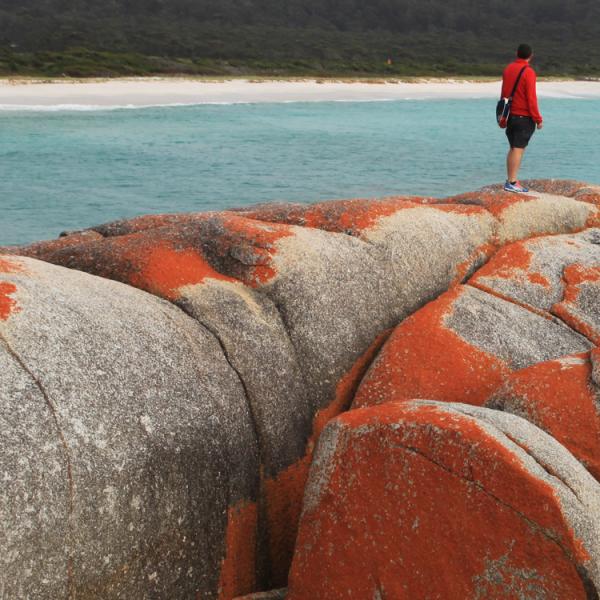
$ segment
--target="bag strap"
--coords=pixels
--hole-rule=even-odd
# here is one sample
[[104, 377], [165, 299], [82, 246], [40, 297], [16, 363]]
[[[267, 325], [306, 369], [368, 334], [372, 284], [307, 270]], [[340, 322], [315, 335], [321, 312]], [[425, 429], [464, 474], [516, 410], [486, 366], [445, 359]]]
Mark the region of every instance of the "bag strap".
[[510, 98], [511, 99], [513, 98], [521, 79], [523, 74], [528, 67], [530, 65], [525, 65], [520, 72], [514, 85]]

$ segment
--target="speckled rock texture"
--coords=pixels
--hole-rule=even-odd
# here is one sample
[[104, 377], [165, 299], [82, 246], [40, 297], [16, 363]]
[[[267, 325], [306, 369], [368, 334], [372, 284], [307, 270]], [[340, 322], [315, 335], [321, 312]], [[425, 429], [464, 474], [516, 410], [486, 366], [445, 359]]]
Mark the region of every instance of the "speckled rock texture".
[[531, 367], [513, 373], [499, 390], [494, 393], [486, 403], [488, 407], [516, 414], [526, 419], [543, 429], [572, 452], [598, 481], [600, 478], [600, 413], [598, 409], [600, 397], [600, 387], [594, 378], [590, 353], [584, 353], [565, 357], [537, 364]]
[[[515, 408], [501, 394], [519, 374], [567, 357], [585, 357], [589, 382], [600, 369], [594, 357], [600, 330], [598, 254], [600, 188], [573, 181], [533, 181], [530, 195], [510, 195], [494, 187], [447, 199], [404, 197], [329, 201], [311, 205], [279, 203], [223, 212], [144, 216], [63, 234], [58, 240], [0, 250], [0, 332], [24, 344], [22, 361], [7, 346], [0, 393], [12, 440], [35, 431], [37, 462], [25, 470], [12, 442], [1, 442], [0, 453], [24, 492], [4, 500], [8, 523], [33, 506], [29, 537], [16, 528], [4, 560], [29, 575], [33, 587], [45, 578], [56, 582], [57, 599], [75, 588], [91, 598], [231, 598], [287, 585], [305, 486], [315, 446], [327, 421], [349, 409], [417, 398], [491, 406], [519, 414], [558, 438], [593, 473], [595, 457], [572, 441], [577, 425], [555, 426], [544, 407], [545, 419]], [[88, 515], [94, 506], [104, 506], [114, 487], [126, 495], [127, 486], [144, 486], [131, 532], [128, 502], [117, 495], [111, 525]], [[68, 420], [89, 415], [84, 431], [112, 431], [117, 440], [110, 459], [93, 449], [98, 434], [83, 436]], [[157, 429], [158, 443], [135, 420], [141, 400], [161, 416], [173, 404]], [[55, 411], [15, 420], [24, 393]], [[77, 487], [65, 487], [65, 471], [82, 477], [80, 504], [75, 504]], [[46, 565], [33, 568], [37, 545], [54, 549], [45, 553]], [[185, 517], [172, 511], [186, 494], [190, 497]], [[53, 536], [62, 529], [69, 542], [61, 553]], [[110, 542], [116, 546], [106, 565], [104, 549]], [[34, 587], [22, 588], [32, 598], [44, 597]], [[25, 577], [11, 577], [11, 585], [25, 585]], [[168, 495], [158, 494], [164, 480]]]
[[27, 258], [12, 258], [2, 260], [1, 282], [13, 286], [11, 313], [0, 320], [0, 360], [2, 364], [0, 469], [4, 482], [0, 496], [0, 520], [2, 524], [0, 586], [4, 598], [191, 598], [197, 590], [217, 590], [225, 546], [228, 507], [235, 502], [257, 496], [258, 447], [240, 378], [227, 362], [215, 337], [198, 323], [167, 302], [124, 285]]
[[354, 400], [353, 407], [359, 408], [396, 400], [423, 398], [482, 405], [513, 371], [554, 358], [588, 350], [592, 344], [585, 338], [558, 320], [546, 318], [534, 312], [468, 285], [455, 287], [408, 318], [397, 327], [362, 381]]
[[470, 284], [490, 293], [527, 307], [558, 317], [574, 329], [596, 342], [600, 339], [600, 312], [598, 308], [600, 300], [600, 229], [594, 228], [577, 234], [540, 237], [511, 244], [501, 250], [470, 279]]
[[[383, 202], [384, 211], [377, 201], [348, 201], [348, 209], [333, 202], [331, 221], [354, 223], [354, 230], [342, 232], [340, 227], [319, 228], [251, 218], [239, 212], [142, 219], [100, 227], [93, 233], [106, 236], [80, 242], [84, 233], [73, 233], [74, 244], [49, 242], [45, 252], [40, 244], [17, 251], [57, 264], [123, 282], [149, 292], [174, 303], [216, 336], [226, 357], [242, 381], [259, 437], [260, 475], [259, 497], [236, 513], [231, 524], [235, 540], [245, 537], [238, 529], [255, 523], [245, 512], [256, 512], [259, 523], [256, 566], [269, 587], [285, 584], [292, 554], [304, 487], [314, 443], [325, 421], [349, 406], [355, 386], [390, 328], [429, 300], [437, 296], [484, 260], [486, 247], [493, 234], [494, 219], [480, 207], [431, 206], [402, 198]], [[227, 575], [227, 579], [249, 580], [250, 575]], [[237, 593], [251, 591], [230, 584]]]
[[395, 402], [350, 412], [331, 422], [322, 435], [311, 470], [289, 584], [288, 599], [337, 598], [554, 598], [586, 599], [596, 597], [600, 584], [600, 486], [562, 445], [523, 419], [498, 411], [461, 404], [428, 402]]
[[497, 218], [496, 243], [500, 245], [542, 234], [557, 234], [581, 230], [585, 228], [599, 225], [600, 187], [574, 182], [545, 180], [529, 182], [531, 192], [527, 194], [504, 193], [501, 186], [492, 186], [473, 192], [449, 198], [443, 201], [466, 205], [473, 205], [485, 207]]

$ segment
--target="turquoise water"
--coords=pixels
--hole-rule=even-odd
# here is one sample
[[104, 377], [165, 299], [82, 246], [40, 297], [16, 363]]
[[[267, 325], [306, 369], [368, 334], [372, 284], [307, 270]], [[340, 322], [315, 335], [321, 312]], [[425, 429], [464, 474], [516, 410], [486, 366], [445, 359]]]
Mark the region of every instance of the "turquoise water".
[[[56, 237], [62, 230], [77, 229], [123, 217], [160, 212], [195, 211], [233, 207], [274, 200], [309, 201], [345, 197], [374, 197], [393, 194], [416, 194], [440, 196], [466, 191], [503, 179], [506, 141], [493, 119], [494, 100], [355, 102], [211, 105], [134, 109], [75, 111], [0, 111], [0, 246]], [[548, 126], [534, 136], [522, 172], [523, 177], [563, 177], [600, 183], [599, 141], [600, 125], [600, 100], [545, 99], [540, 103]]]

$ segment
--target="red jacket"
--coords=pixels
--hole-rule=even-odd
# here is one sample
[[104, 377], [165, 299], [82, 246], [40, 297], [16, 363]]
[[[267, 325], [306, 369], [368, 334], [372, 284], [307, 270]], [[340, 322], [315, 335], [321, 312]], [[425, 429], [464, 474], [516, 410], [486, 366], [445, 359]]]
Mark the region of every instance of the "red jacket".
[[[523, 75], [520, 81], [514, 96], [511, 108], [511, 114], [532, 117], [537, 124], [542, 123], [542, 117], [539, 111], [536, 90], [536, 74], [532, 67], [528, 66]], [[506, 67], [503, 76], [502, 97], [509, 97], [519, 73], [524, 66], [528, 64], [527, 60], [518, 58]]]

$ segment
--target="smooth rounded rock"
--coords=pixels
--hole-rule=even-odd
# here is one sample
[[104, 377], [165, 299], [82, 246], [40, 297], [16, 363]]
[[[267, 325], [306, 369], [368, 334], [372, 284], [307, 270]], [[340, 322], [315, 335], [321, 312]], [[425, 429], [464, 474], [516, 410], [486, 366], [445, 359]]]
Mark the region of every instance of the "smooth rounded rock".
[[480, 206], [486, 208], [497, 220], [495, 243], [499, 246], [538, 235], [567, 233], [579, 231], [587, 227], [598, 226], [600, 217], [600, 211], [595, 201], [586, 202], [584, 198], [576, 198], [538, 190], [534, 188], [527, 194], [505, 193], [500, 186], [494, 186], [444, 199], [444, 202]]
[[352, 406], [358, 408], [398, 400], [410, 400], [414, 398], [428, 398], [443, 401], [482, 405], [493, 392], [500, 387], [511, 372], [553, 358], [588, 350], [591, 345], [587, 340], [560, 322], [551, 320], [466, 284], [454, 288], [412, 315], [396, 328], [363, 379]]
[[600, 487], [567, 450], [549, 436], [523, 419], [497, 411], [458, 404], [416, 402], [388, 404], [345, 414], [329, 424], [321, 438], [309, 478], [287, 599], [293, 600], [359, 598], [411, 599], [416, 598], [554, 598], [586, 599], [596, 597], [600, 584]]
[[[0, 450], [0, 466], [11, 484], [0, 497], [2, 527], [0, 588], [7, 597], [128, 599], [190, 597], [217, 598], [223, 566], [231, 549], [227, 547], [228, 511], [257, 498], [258, 458], [255, 432], [243, 387], [212, 334], [173, 305], [125, 285], [30, 259], [3, 257], [0, 282], [14, 286], [12, 311], [0, 320], [0, 359], [3, 363], [0, 414], [4, 424]], [[252, 591], [257, 583], [252, 578], [239, 592]]]

